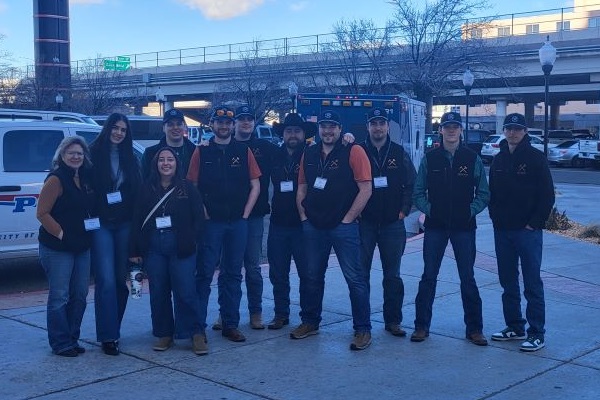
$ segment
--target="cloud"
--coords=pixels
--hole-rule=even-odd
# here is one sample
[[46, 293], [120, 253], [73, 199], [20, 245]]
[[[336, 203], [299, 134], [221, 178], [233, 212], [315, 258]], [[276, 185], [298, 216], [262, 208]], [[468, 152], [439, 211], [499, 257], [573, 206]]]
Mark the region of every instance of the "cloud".
[[293, 2], [290, 6], [290, 9], [294, 12], [299, 12], [303, 10], [308, 6], [308, 2], [306, 1], [302, 1], [294, 3]]
[[104, 0], [70, 0], [70, 4], [73, 5], [80, 4], [84, 5], [95, 4], [102, 4], [106, 1]]
[[246, 14], [253, 9], [259, 7], [266, 1], [264, 0], [176, 0], [179, 2], [191, 8], [200, 10], [206, 18], [219, 20], [232, 18]]

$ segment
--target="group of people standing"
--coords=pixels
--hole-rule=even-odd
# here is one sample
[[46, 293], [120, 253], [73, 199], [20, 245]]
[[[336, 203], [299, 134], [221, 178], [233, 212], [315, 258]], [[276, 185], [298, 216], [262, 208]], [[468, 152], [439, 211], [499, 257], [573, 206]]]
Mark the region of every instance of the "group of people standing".
[[[164, 138], [156, 145], [146, 149], [140, 167], [133, 153], [131, 127], [125, 115], [112, 114], [89, 149], [82, 137], [66, 137], [55, 152], [52, 169], [41, 191], [37, 212], [40, 223], [40, 260], [49, 280], [48, 334], [53, 353], [71, 358], [86, 351], [78, 342], [92, 267], [95, 279], [96, 336], [107, 355], [119, 355], [120, 330], [128, 296], [126, 281], [131, 263], [143, 265], [149, 284], [154, 351], [165, 351], [174, 345], [174, 339], [191, 339], [194, 354], [208, 354], [207, 311], [213, 277], [218, 268], [219, 320], [212, 326], [235, 343], [247, 340], [240, 329], [241, 280], [245, 280], [251, 329], [281, 329], [290, 323], [290, 267], [293, 258], [300, 279], [300, 324], [290, 332], [291, 339], [302, 339], [319, 333], [326, 272], [332, 247], [335, 251], [350, 294], [354, 335], [349, 348], [361, 351], [371, 345], [370, 272], [375, 246], [379, 249], [383, 274], [383, 314], [386, 331], [399, 338], [407, 335], [402, 328], [404, 288], [399, 269], [406, 242], [405, 218], [414, 204], [426, 215], [423, 256], [425, 265], [416, 300], [415, 330], [410, 339], [419, 343], [429, 335], [437, 277], [448, 239], [454, 248], [461, 284], [467, 339], [478, 345], [488, 344], [483, 334], [481, 301], [474, 277], [476, 215], [489, 205], [493, 223], [507, 329], [491, 336], [496, 340], [525, 339], [522, 350], [536, 350], [544, 346], [544, 299], [540, 273], [543, 224], [554, 201], [552, 181], [546, 162], [528, 144], [523, 116], [508, 115], [505, 125], [506, 142], [490, 168], [490, 191], [480, 158], [461, 143], [462, 126], [459, 113], [445, 113], [441, 122], [442, 146], [426, 155], [417, 173], [405, 149], [390, 139], [387, 110], [374, 107], [367, 116], [368, 137], [356, 145], [351, 134], [342, 135], [341, 119], [335, 111], [323, 111], [316, 124], [304, 121], [299, 114], [289, 113], [273, 130], [284, 139], [281, 148], [254, 136], [254, 112], [247, 106], [232, 110], [221, 105], [212, 111], [210, 122], [215, 137], [195, 147], [186, 137], [187, 128], [182, 111], [171, 108], [163, 115]], [[267, 251], [274, 301], [274, 318], [265, 324], [262, 319], [263, 279], [259, 263], [263, 237], [264, 216], [270, 214]], [[527, 305], [527, 321], [521, 317], [518, 263], [520, 258]], [[321, 140], [309, 147], [306, 140], [318, 134]], [[269, 204], [269, 187], [272, 183], [273, 195]]]

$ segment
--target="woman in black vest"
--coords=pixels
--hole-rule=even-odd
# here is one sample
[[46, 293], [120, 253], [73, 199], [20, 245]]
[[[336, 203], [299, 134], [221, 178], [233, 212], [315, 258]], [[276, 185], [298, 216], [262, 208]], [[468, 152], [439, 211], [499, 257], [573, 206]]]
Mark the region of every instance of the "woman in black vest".
[[153, 333], [160, 340], [152, 347], [156, 351], [165, 351], [174, 345], [174, 338], [192, 338], [194, 354], [203, 355], [208, 353], [204, 329], [200, 324], [201, 318], [195, 279], [197, 242], [203, 225], [203, 206], [201, 196], [192, 184], [181, 177], [182, 171], [181, 162], [172, 148], [165, 147], [156, 153], [152, 161], [149, 178], [141, 188], [135, 205], [130, 245], [130, 261], [137, 263], [143, 262], [149, 281], [151, 313]]
[[49, 288], [47, 307], [47, 323], [49, 342], [55, 354], [68, 357], [75, 357], [86, 350], [78, 344], [81, 323], [86, 307], [86, 300], [89, 284], [91, 231], [99, 227], [99, 220], [92, 215], [94, 195], [90, 180], [90, 170], [91, 164], [88, 149], [84, 139], [78, 135], [63, 139], [56, 151], [52, 161], [52, 169], [45, 181], [40, 193], [37, 209], [37, 217], [42, 225], [39, 232], [39, 252], [41, 264], [48, 278]]
[[113, 113], [107, 118], [100, 134], [90, 146], [93, 165], [92, 169], [94, 189], [97, 196], [96, 205], [102, 226], [92, 234], [91, 256], [95, 282], [95, 316], [97, 341], [101, 342], [104, 353], [108, 355], [119, 355], [118, 341], [120, 337], [120, 329], [128, 297], [128, 289], [126, 284], [128, 261], [128, 243], [135, 195], [141, 182], [140, 168], [133, 151], [131, 126], [126, 116], [118, 113]]

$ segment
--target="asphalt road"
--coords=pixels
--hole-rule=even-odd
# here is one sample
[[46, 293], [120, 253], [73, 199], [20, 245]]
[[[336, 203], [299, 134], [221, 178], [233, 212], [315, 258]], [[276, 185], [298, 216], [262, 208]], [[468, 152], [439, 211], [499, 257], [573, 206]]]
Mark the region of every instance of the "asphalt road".
[[[27, 292], [46, 289], [47, 285], [44, 273], [36, 257], [14, 260], [0, 260], [0, 295], [10, 293]], [[555, 183], [582, 184], [589, 185], [600, 186], [600, 171], [592, 168], [579, 169], [554, 167], [552, 173]], [[263, 248], [266, 244], [266, 235], [268, 231], [268, 220], [265, 220], [265, 238]], [[266, 262], [266, 251], [263, 251], [263, 257], [262, 262]]]

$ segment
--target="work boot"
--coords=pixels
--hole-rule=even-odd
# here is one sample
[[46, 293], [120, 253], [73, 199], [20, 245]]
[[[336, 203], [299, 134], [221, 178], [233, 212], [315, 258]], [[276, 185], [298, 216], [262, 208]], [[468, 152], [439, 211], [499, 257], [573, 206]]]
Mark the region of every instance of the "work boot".
[[275, 316], [272, 321], [268, 323], [268, 329], [273, 330], [278, 330], [289, 324], [289, 320], [288, 318], [280, 317]]
[[153, 347], [154, 352], [155, 351], [165, 351], [167, 350], [174, 345], [173, 337], [168, 336], [170, 337], [162, 337], [157, 341]]
[[389, 332], [394, 336], [399, 337], [405, 337], [406, 335], [406, 331], [405, 331], [397, 324], [388, 324], [385, 326], [385, 330]]
[[208, 348], [206, 336], [203, 334], [194, 334], [192, 340], [193, 348], [193, 352], [197, 355], [204, 355], [208, 354]]
[[260, 330], [265, 328], [264, 324], [262, 322], [262, 315], [259, 313], [255, 314], [250, 315], [250, 324], [251, 328], [256, 330]]
[[369, 332], [356, 332], [354, 336], [354, 338], [350, 346], [351, 351], [352, 350], [363, 350], [370, 346], [371, 342], [371, 333]]
[[410, 340], [413, 342], [423, 342], [429, 335], [429, 333], [425, 330], [421, 328], [416, 328], [416, 329], [411, 336]]
[[246, 337], [236, 328], [228, 328], [222, 330], [222, 336], [234, 342], [242, 342], [246, 341]]
[[319, 328], [307, 323], [301, 323], [299, 326], [290, 333], [290, 337], [293, 339], [301, 339], [306, 338], [309, 336], [318, 334], [318, 330]]
[[222, 330], [222, 320], [220, 314], [217, 320], [212, 326], [212, 329], [215, 330]]

